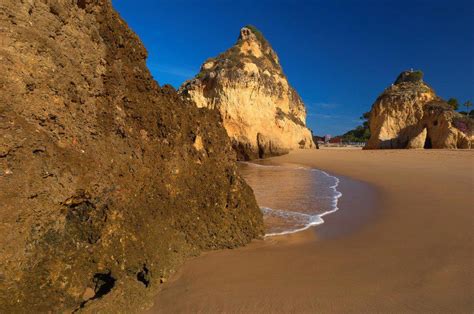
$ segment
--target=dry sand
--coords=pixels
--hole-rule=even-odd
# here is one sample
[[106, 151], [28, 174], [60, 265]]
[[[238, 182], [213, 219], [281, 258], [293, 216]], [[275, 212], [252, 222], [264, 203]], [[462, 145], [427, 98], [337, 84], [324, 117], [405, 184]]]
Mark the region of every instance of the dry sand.
[[178, 274], [167, 283], [156, 298], [152, 313], [216, 312], [239, 313], [264, 313], [273, 312], [296, 313], [307, 312], [330, 313], [365, 313], [369, 312], [400, 313], [420, 312], [429, 313], [472, 313], [474, 309], [474, 224], [473, 201], [474, 155], [473, 151], [411, 150], [370, 151], [331, 149], [323, 149], [316, 151], [297, 151], [288, 155], [270, 159], [271, 163], [294, 163], [318, 168], [343, 178], [339, 190], [343, 192], [338, 212], [325, 217], [325, 224], [291, 235], [267, 238], [240, 249], [210, 252], [187, 262]]

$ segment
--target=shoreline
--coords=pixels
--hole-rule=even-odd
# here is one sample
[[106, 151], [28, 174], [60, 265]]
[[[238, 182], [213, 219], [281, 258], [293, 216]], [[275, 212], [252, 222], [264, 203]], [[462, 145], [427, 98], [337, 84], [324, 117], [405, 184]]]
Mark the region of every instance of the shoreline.
[[[379, 201], [383, 192], [381, 188], [377, 187], [371, 183], [366, 182], [330, 171], [308, 166], [303, 164], [293, 163], [289, 164], [285, 163], [278, 163], [278, 158], [283, 157], [281, 156], [260, 160], [257, 162], [241, 162], [246, 164], [250, 164], [263, 167], [275, 167], [286, 166], [302, 168], [309, 171], [318, 171], [326, 175], [336, 179], [336, 185], [329, 187], [340, 194], [336, 198], [336, 209], [325, 212], [316, 216], [326, 218], [320, 223], [311, 225], [304, 228], [281, 234], [267, 234], [263, 237], [283, 236], [303, 231], [314, 228], [316, 233], [321, 233], [336, 234], [344, 230], [344, 233], [351, 232], [376, 218], [376, 205]], [[330, 218], [343, 208], [354, 208], [351, 211], [340, 213], [336, 217]], [[323, 226], [327, 221], [331, 221], [330, 225]], [[357, 217], [353, 216], [357, 211]], [[337, 147], [331, 149], [342, 149]], [[349, 148], [350, 151], [355, 148]]]
[[[213, 260], [226, 259], [236, 255], [266, 251], [272, 252], [287, 248], [297, 248], [301, 246], [312, 247], [315, 243], [340, 237], [364, 227], [364, 225], [374, 219], [378, 200], [376, 189], [367, 183], [344, 176], [332, 174], [320, 169], [309, 167], [308, 171], [317, 170], [338, 179], [337, 191], [343, 195], [337, 199], [338, 210], [324, 213], [325, 218], [323, 223], [312, 225], [300, 230], [279, 235], [266, 235], [260, 239], [254, 240], [245, 247], [229, 250], [206, 251], [199, 256], [187, 260], [184, 264], [159, 291], [154, 304], [145, 313], [182, 313], [195, 312], [194, 302], [199, 300], [190, 300], [189, 305], [183, 308], [177, 307], [172, 300], [181, 294], [186, 295], [187, 288], [180, 286], [180, 281], [189, 275], [188, 271], [195, 272], [193, 268], [187, 269], [196, 262], [206, 264], [208, 259]], [[198, 302], [199, 312], [206, 312], [206, 305]], [[164, 307], [160, 300], [165, 293], [166, 303]], [[281, 166], [276, 164], [255, 164], [259, 166]], [[355, 204], [350, 201], [356, 198], [356, 193], [359, 193], [359, 198]], [[356, 212], [369, 219], [365, 222]], [[263, 162], [273, 162], [271, 157]], [[220, 312], [222, 309], [216, 309], [210, 312]], [[291, 164], [295, 166], [302, 166], [297, 164]]]
[[[167, 283], [156, 297], [154, 307], [147, 313], [222, 312], [377, 312], [461, 312], [469, 312], [474, 307], [473, 253], [472, 189], [473, 153], [457, 151], [378, 151], [340, 150], [297, 151], [287, 155], [268, 159], [270, 163], [291, 163], [317, 168], [342, 178], [340, 188], [344, 196], [340, 200], [340, 210], [325, 217], [326, 222], [301, 232], [254, 241], [248, 246], [240, 249], [208, 252], [185, 263], [184, 267]], [[370, 186], [371, 194], [366, 195], [350, 185], [351, 179]], [[364, 205], [371, 198], [375, 206], [371, 209]]]
[[329, 239], [347, 235], [353, 232], [356, 232], [379, 218], [380, 212], [384, 208], [381, 208], [380, 204], [383, 193], [380, 189], [369, 183], [342, 175], [337, 175], [339, 182], [338, 189], [342, 195], [338, 200], [338, 210], [325, 216], [324, 223], [317, 226], [314, 231], [319, 239]]
[[[332, 208], [319, 214], [310, 215], [306, 213], [302, 213], [297, 211], [293, 212], [296, 214], [308, 215], [311, 217], [311, 221], [303, 227], [295, 229], [279, 232], [265, 233], [264, 238], [276, 236], [282, 236], [299, 232], [309, 229], [309, 228], [324, 224], [325, 221], [322, 217], [332, 214], [336, 212], [340, 209], [338, 206], [339, 199], [344, 195], [337, 189], [340, 183], [340, 178], [334, 175], [328, 173], [322, 170], [310, 167], [305, 167], [294, 164], [292, 165], [282, 165], [266, 164], [264, 160], [263, 160], [259, 162], [241, 162], [242, 164], [247, 165], [251, 167], [261, 167], [291, 169], [297, 171], [302, 171], [315, 172], [320, 173], [329, 178], [333, 178], [335, 182], [333, 186], [329, 186], [329, 189], [333, 190], [334, 194], [332, 202]], [[260, 207], [265, 216], [265, 211], [282, 211], [282, 209], [268, 207], [265, 205], [261, 205]], [[287, 212], [286, 209], [283, 209], [284, 212]], [[291, 209], [289, 212], [292, 213]], [[258, 196], [257, 199], [258, 202]]]

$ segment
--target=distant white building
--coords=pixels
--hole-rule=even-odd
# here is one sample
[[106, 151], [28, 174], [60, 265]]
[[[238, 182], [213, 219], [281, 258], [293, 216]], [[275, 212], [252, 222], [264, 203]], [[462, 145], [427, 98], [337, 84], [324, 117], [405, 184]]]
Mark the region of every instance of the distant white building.
[[324, 138], [324, 142], [327, 143], [329, 142], [332, 137], [331, 135], [325, 135]]

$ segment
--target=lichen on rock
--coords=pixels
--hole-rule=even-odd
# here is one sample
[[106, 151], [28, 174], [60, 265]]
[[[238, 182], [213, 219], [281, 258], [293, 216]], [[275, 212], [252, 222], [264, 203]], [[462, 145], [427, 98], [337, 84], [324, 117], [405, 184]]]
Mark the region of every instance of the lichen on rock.
[[287, 153], [290, 150], [298, 148], [315, 148], [310, 130], [306, 126], [306, 112], [303, 102], [297, 93], [289, 84], [280, 65], [278, 57], [262, 33], [250, 25], [242, 28], [236, 44], [215, 58], [206, 60], [195, 78], [184, 83], [179, 90], [180, 94], [200, 107], [216, 109], [220, 112], [224, 126], [233, 143], [234, 150], [237, 152], [238, 158], [243, 160], [260, 158]]
[[27, 312], [66, 312], [79, 311], [136, 312], [146, 307], [159, 286], [186, 258], [203, 250], [241, 246], [263, 233], [262, 216], [251, 190], [237, 172], [234, 153], [218, 113], [184, 102], [170, 86], [159, 87], [147, 69], [145, 61], [147, 53], [141, 42], [114, 10], [109, 0], [4, 0], [0, 6], [0, 73], [0, 230], [0, 310], [6, 313]]
[[471, 118], [463, 116], [452, 109], [444, 100], [437, 96], [434, 90], [423, 81], [423, 75], [421, 71], [404, 71], [397, 77], [396, 81], [379, 96], [372, 107], [369, 118], [371, 136], [365, 148], [369, 149], [404, 148], [471, 148], [474, 141]]

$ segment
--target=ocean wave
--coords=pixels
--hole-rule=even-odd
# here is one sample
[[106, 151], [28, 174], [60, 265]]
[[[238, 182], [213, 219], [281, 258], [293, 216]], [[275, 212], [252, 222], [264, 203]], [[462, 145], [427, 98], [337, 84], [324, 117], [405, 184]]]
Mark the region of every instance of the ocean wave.
[[[308, 182], [316, 187], [312, 195], [308, 195], [298, 196], [302, 198], [308, 197], [308, 199], [295, 199], [294, 202], [300, 202], [299, 206], [301, 211], [291, 210], [285, 206], [278, 208], [273, 208], [269, 206], [260, 206], [267, 224], [268, 231], [264, 237], [268, 237], [296, 233], [317, 225], [324, 223], [323, 217], [339, 210], [338, 205], [338, 200], [343, 194], [337, 190], [340, 182], [339, 178], [328, 173], [322, 170], [300, 166], [295, 166], [265, 165], [247, 162], [241, 162], [247, 165], [255, 167], [265, 168], [269, 170], [272, 168], [282, 172], [280, 180], [284, 181], [291, 178], [285, 178], [285, 176], [296, 176], [292, 171], [307, 171], [315, 173], [315, 176], [311, 175], [308, 177], [313, 181]], [[318, 203], [317, 210], [325, 210], [322, 212], [315, 213], [315, 208], [302, 208], [313, 201]], [[253, 178], [253, 184], [262, 183]], [[258, 191], [262, 192], [262, 186], [258, 186]], [[273, 191], [275, 197], [279, 197], [278, 193]], [[309, 210], [310, 212], [303, 213], [304, 210]], [[273, 171], [268, 175], [275, 175]], [[330, 179], [327, 182], [324, 178]], [[263, 175], [259, 171], [259, 176]], [[257, 202], [259, 199], [257, 193]], [[331, 195], [325, 195], [326, 193]]]
[[260, 164], [252, 162], [243, 161], [239, 161], [238, 163], [243, 164], [250, 166], [256, 167], [269, 168], [282, 168], [285, 166], [275, 165], [268, 165]]
[[321, 224], [324, 222], [318, 215], [310, 215], [297, 212], [292, 212], [283, 210], [273, 209], [266, 207], [262, 207], [261, 209], [264, 214], [271, 215], [278, 215], [285, 218], [294, 217], [303, 218], [307, 221], [304, 226], [299, 228], [278, 232], [270, 233], [266, 233], [265, 236], [266, 237], [289, 234], [299, 232], [307, 229], [313, 226]]

